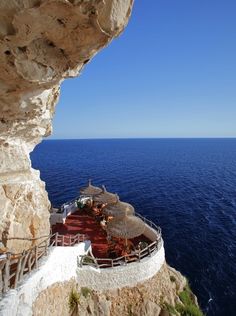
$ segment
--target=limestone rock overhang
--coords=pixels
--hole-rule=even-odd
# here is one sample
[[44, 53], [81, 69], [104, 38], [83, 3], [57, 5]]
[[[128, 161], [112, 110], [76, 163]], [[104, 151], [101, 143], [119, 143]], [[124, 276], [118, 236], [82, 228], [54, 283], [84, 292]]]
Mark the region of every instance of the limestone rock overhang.
[[110, 43], [112, 39], [120, 34], [128, 22], [132, 10], [133, 0], [93, 0], [89, 1], [73, 0], [1, 0], [0, 5], [0, 163], [0, 238], [11, 251], [19, 251], [29, 247], [31, 243], [7, 239], [14, 237], [24, 237], [35, 238], [49, 233], [49, 212], [50, 204], [44, 183], [40, 180], [39, 173], [32, 169], [29, 154], [41, 140], [52, 133], [52, 120], [60, 91], [60, 84], [65, 78], [78, 76], [83, 68], [98, 51]]

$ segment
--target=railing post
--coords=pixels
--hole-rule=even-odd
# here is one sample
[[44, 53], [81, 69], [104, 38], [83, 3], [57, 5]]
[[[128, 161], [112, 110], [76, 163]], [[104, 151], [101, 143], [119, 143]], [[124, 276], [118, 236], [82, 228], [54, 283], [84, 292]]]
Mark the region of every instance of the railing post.
[[48, 247], [47, 240], [45, 240], [45, 256], [49, 255], [48, 254]]
[[150, 246], [149, 248], [148, 246], [148, 253], [150, 257], [151, 255]]
[[19, 280], [21, 280], [24, 274], [24, 270], [26, 265], [29, 254], [29, 251], [25, 252], [22, 253], [24, 254], [25, 253], [22, 265], [21, 266], [21, 272], [20, 273]]
[[37, 270], [38, 266], [38, 246], [35, 246], [35, 267]]
[[18, 287], [17, 286], [17, 284], [20, 279], [21, 269], [22, 265], [22, 261], [25, 255], [25, 251], [23, 251], [22, 255], [19, 259], [17, 265], [16, 273], [15, 273], [14, 288]]
[[32, 252], [34, 250], [30, 251], [28, 259], [28, 271], [31, 272], [32, 268], [31, 270], [32, 266], [31, 264]]
[[140, 250], [139, 248], [138, 255], [138, 259], [140, 263]]
[[80, 265], [81, 269], [83, 267], [84, 257], [84, 256], [81, 257]]
[[71, 235], [69, 235], [69, 246], [71, 246]]
[[62, 246], [64, 246], [64, 235], [62, 235]]
[[9, 253], [5, 254], [7, 255], [7, 260], [5, 264], [5, 266], [3, 272], [3, 292], [7, 292], [9, 288], [10, 282], [9, 283], [10, 279], [10, 262], [11, 254]]
[[55, 247], [57, 247], [58, 239], [58, 233], [56, 233], [55, 238]]

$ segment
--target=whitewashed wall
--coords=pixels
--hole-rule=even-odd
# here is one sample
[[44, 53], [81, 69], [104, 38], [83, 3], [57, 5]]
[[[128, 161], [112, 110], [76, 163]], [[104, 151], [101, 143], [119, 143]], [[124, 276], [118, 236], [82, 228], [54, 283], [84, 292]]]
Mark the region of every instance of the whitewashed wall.
[[63, 213], [55, 213], [57, 212], [51, 213], [50, 218], [50, 225], [54, 225], [58, 223], [63, 223], [64, 225], [67, 216], [71, 214], [72, 214], [78, 210], [78, 209], [75, 203], [71, 203], [73, 204], [67, 205], [65, 203]]
[[34, 271], [25, 278], [21, 285], [15, 290], [11, 290], [4, 296], [0, 302], [0, 316], [32, 316], [32, 307], [34, 302], [38, 295], [48, 287], [58, 282], [63, 282], [75, 279], [80, 287], [88, 287], [97, 290], [105, 290], [121, 288], [127, 285], [131, 287], [152, 277], [158, 272], [165, 261], [165, 255], [163, 243], [158, 251], [154, 252], [150, 257], [143, 258], [140, 262], [135, 262], [125, 265], [113, 268], [97, 269], [87, 266], [79, 268], [77, 260], [79, 256], [87, 253], [90, 248], [91, 243], [87, 241], [72, 247], [55, 247], [50, 250], [49, 254], [46, 258], [42, 259], [38, 269]]
[[126, 286], [134, 286], [139, 283], [150, 278], [156, 274], [160, 269], [165, 261], [165, 255], [163, 242], [161, 248], [157, 252], [153, 253], [151, 257], [147, 257], [141, 260], [141, 262], [134, 262], [123, 266], [119, 266], [114, 268], [98, 269], [92, 267], [86, 266], [81, 267], [83, 268], [78, 268], [77, 275], [78, 282], [79, 286], [83, 287], [88, 287], [95, 290], [106, 290], [120, 288]]
[[77, 257], [86, 253], [90, 246], [90, 242], [84, 242], [86, 243], [81, 243], [73, 247], [54, 247], [46, 258], [42, 259], [38, 269], [33, 271], [16, 290], [10, 290], [3, 298], [0, 302], [0, 316], [32, 316], [32, 307], [33, 303], [39, 294], [48, 287], [57, 282], [63, 282], [71, 280], [72, 278], [76, 278], [77, 262]]

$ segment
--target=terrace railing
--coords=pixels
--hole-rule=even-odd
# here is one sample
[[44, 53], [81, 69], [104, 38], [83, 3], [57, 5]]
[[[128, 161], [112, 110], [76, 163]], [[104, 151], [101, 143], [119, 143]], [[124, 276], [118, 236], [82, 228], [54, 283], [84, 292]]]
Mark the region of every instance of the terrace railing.
[[157, 236], [155, 241], [148, 245], [143, 249], [134, 251], [129, 254], [119, 257], [113, 259], [109, 258], [97, 258], [93, 256], [86, 255], [80, 256], [80, 260], [78, 260], [78, 264], [80, 267], [87, 266], [92, 266], [98, 268], [110, 268], [123, 265], [134, 262], [139, 262], [144, 258], [148, 256], [152, 256], [152, 254], [160, 249], [163, 243], [161, 232], [161, 228], [154, 223], [150, 220], [147, 219], [138, 213], [134, 214], [139, 217], [149, 226], [156, 231], [156, 236]]
[[161, 237], [160, 239], [153, 242], [143, 249], [141, 250], [137, 250], [131, 253], [114, 259], [108, 258], [97, 258], [92, 256], [86, 255], [79, 256], [81, 260], [78, 260], [78, 263], [79, 267], [87, 266], [91, 266], [97, 268], [111, 268], [119, 266], [123, 266], [130, 263], [135, 262], [139, 262], [144, 258], [152, 255], [162, 247], [163, 241]]
[[58, 233], [56, 233], [52, 235], [51, 240], [50, 246], [74, 246], [74, 245], [89, 239], [89, 237], [85, 234], [80, 234], [65, 236], [66, 235], [61, 235]]
[[136, 212], [135, 211], [135, 215], [141, 219], [152, 228], [161, 236], [161, 228], [154, 223], [150, 220], [146, 218], [140, 214]]
[[14, 253], [8, 252], [0, 257], [0, 292], [5, 293], [11, 288], [16, 288], [21, 280], [22, 280], [24, 275], [31, 272], [32, 270], [37, 269], [40, 258], [47, 255], [50, 248], [54, 246], [73, 246], [88, 239], [87, 235], [82, 234], [78, 234], [73, 236], [66, 236], [56, 233], [47, 236], [43, 236], [39, 238], [20, 238], [16, 237], [12, 238], [9, 238], [9, 240], [14, 240], [35, 241], [40, 239], [45, 238], [44, 240], [33, 247], [21, 253]]

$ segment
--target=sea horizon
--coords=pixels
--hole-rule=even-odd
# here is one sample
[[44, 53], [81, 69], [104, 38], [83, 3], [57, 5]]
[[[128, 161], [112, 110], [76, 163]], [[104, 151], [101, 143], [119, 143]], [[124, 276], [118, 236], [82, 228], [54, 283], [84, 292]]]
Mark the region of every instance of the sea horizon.
[[187, 139], [185, 140], [192, 139], [198, 139], [202, 140], [206, 139], [236, 139], [236, 136], [228, 137], [220, 136], [218, 137], [117, 137], [91, 138], [43, 138], [44, 141], [59, 140], [137, 140], [143, 140], [148, 139], [146, 140], [153, 139], [164, 140], [173, 139], [175, 140], [178, 139], [182, 140]]

